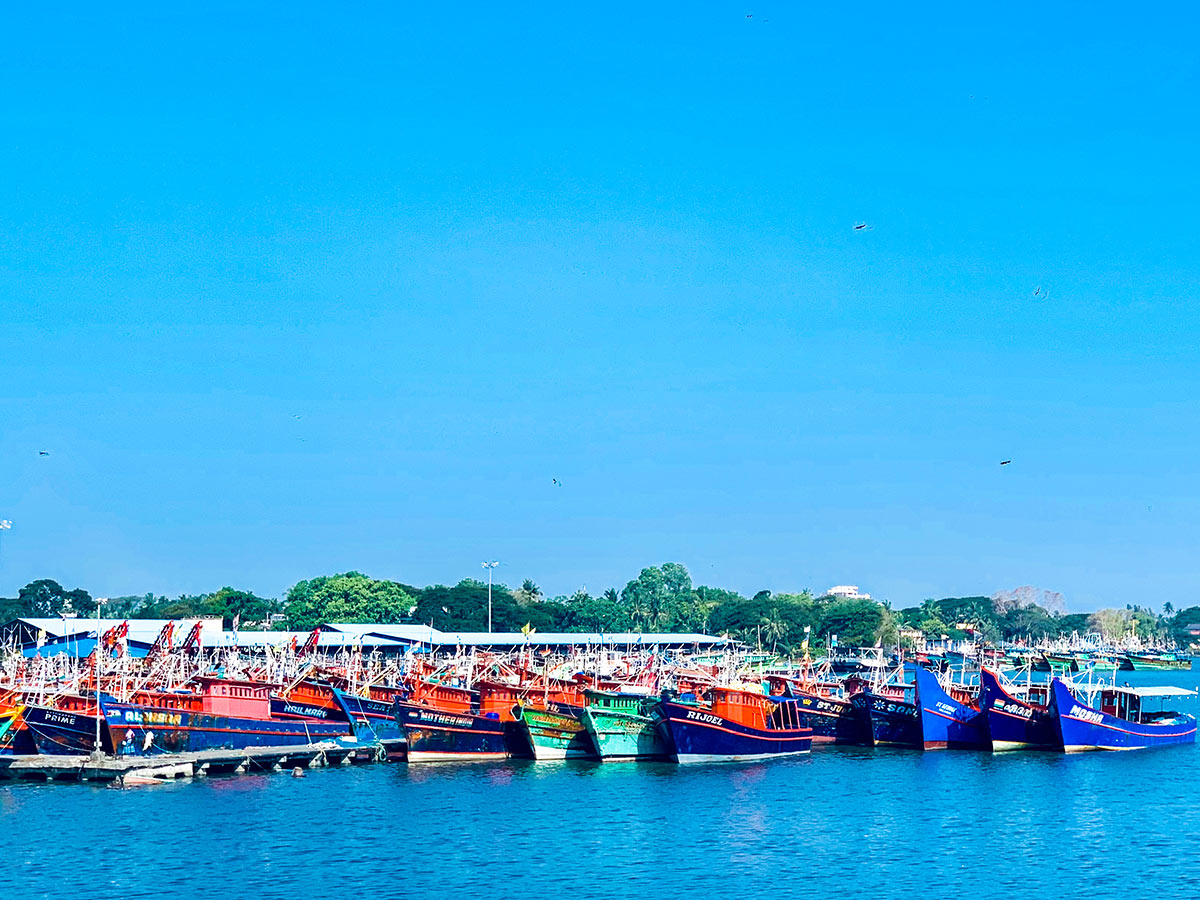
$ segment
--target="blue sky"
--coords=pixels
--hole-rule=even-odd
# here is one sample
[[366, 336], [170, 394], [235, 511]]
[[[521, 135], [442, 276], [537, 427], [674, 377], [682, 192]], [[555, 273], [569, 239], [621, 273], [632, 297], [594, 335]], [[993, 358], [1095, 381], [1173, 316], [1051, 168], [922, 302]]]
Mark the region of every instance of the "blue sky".
[[560, 4], [260, 8], [10, 11], [0, 60], [0, 516], [14, 523], [0, 538], [0, 595], [42, 576], [103, 594], [203, 592], [227, 583], [278, 596], [300, 578], [351, 568], [420, 585], [479, 576], [481, 559], [501, 559], [500, 579], [534, 578], [549, 594], [622, 585], [646, 564], [682, 561], [697, 581], [752, 592], [855, 583], [897, 605], [1032, 584], [1064, 592], [1071, 608], [1177, 601], [1196, 586], [1200, 364], [1197, 8], [1182, 4], [1053, 12], [1036, 5], [719, 4], [574, 9]]

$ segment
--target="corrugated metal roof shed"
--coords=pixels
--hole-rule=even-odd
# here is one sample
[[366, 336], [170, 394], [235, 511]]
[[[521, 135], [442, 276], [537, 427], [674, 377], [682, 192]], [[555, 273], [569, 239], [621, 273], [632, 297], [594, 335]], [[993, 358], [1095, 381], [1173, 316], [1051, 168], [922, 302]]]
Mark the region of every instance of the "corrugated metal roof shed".
[[520, 632], [446, 632], [423, 625], [394, 624], [331, 623], [324, 628], [364, 636], [392, 637], [404, 641], [445, 647], [454, 646], [551, 646], [712, 646], [725, 643], [725, 638], [693, 633], [616, 633], [594, 632], [566, 633], [534, 632], [527, 636]]
[[[527, 636], [519, 632], [444, 632], [426, 625], [407, 623], [333, 623], [323, 627], [318, 637], [318, 648], [329, 650], [359, 645], [366, 649], [399, 652], [409, 647], [450, 648], [462, 646], [501, 647], [577, 647], [581, 646], [640, 647], [710, 647], [726, 643], [724, 638], [692, 633], [569, 633], [533, 632]], [[302, 646], [309, 636], [309, 632], [223, 630], [219, 618], [193, 619], [176, 620], [174, 641], [177, 646], [197, 620], [202, 622], [201, 643], [204, 648], [234, 647], [255, 648], [286, 646], [293, 638]], [[27, 646], [33, 644], [42, 631], [47, 644], [93, 637], [98, 623], [93, 618], [20, 618], [3, 626], [3, 639]], [[102, 632], [128, 621], [128, 640], [149, 647], [170, 619], [100, 619], [98, 628]]]

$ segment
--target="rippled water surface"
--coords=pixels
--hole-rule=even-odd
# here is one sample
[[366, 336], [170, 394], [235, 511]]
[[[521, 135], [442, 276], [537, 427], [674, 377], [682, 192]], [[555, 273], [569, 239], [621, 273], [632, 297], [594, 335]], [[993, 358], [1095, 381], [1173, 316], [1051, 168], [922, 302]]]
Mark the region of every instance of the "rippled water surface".
[[[1142, 753], [1065, 756], [1039, 753], [992, 754], [819, 748], [805, 759], [679, 768], [669, 764], [525, 762], [415, 767], [393, 764], [312, 771], [302, 780], [283, 775], [226, 777], [128, 789], [82, 785], [0, 784], [0, 804], [10, 888], [25, 898], [210, 896], [223, 898], [349, 896], [353, 895], [502, 898], [517, 895], [586, 898], [643, 897], [690, 898], [827, 896], [1033, 898], [1062, 896], [1200, 898], [1200, 807], [1195, 746]], [[1193, 673], [1137, 679], [1194, 684]]]

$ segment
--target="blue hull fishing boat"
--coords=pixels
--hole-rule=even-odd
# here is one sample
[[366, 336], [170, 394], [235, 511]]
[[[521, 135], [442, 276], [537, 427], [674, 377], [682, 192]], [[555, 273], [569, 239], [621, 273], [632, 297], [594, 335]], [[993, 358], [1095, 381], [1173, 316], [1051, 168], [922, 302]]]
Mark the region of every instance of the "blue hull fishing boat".
[[770, 694], [784, 698], [794, 699], [813, 732], [813, 743], [868, 744], [860, 718], [853, 706], [844, 683], [825, 683], [772, 674], [766, 678], [765, 683]]
[[710, 689], [711, 704], [704, 708], [663, 699], [656, 711], [668, 755], [677, 763], [715, 762], [752, 760], [799, 755], [811, 751], [812, 733], [793, 698], [772, 697], [732, 688], [714, 687]]
[[[23, 712], [24, 720], [37, 753], [49, 755], [75, 755], [88, 754], [96, 750], [96, 735], [97, 731], [96, 714], [82, 709], [65, 709], [26, 705]], [[102, 750], [112, 752], [112, 747], [107, 728], [102, 724], [100, 732]]]
[[396, 720], [404, 729], [407, 747], [407, 758], [410, 763], [445, 761], [482, 761], [508, 758], [505, 724], [496, 713], [480, 714], [470, 711], [452, 711], [396, 700], [394, 704]]
[[117, 756], [137, 756], [216, 749], [242, 749], [254, 747], [302, 746], [322, 741], [345, 739], [350, 735], [347, 722], [309, 722], [301, 720], [218, 715], [166, 705], [121, 703], [101, 701], [101, 706]]
[[849, 699], [828, 697], [800, 692], [793, 695], [800, 711], [805, 715], [813, 732], [813, 741], [819, 743], [858, 744], [867, 743], [862, 722]]
[[351, 735], [351, 725], [345, 718], [326, 720], [316, 717], [275, 714], [269, 685], [253, 682], [211, 678], [198, 678], [199, 691], [137, 692], [126, 702], [101, 695], [100, 706], [116, 755], [132, 756], [220, 749], [299, 746], [324, 741], [348, 739]]
[[868, 690], [862, 690], [854, 695], [851, 701], [862, 723], [862, 729], [868, 745], [917, 749], [923, 749], [923, 740], [919, 711], [916, 704], [900, 697], [883, 694]]
[[389, 758], [403, 758], [407, 744], [403, 726], [396, 717], [394, 696], [390, 701], [350, 693], [334, 688], [334, 695], [354, 728], [355, 735], [362, 739], [378, 741]]
[[922, 736], [922, 746], [924, 750], [948, 749], [991, 750], [991, 740], [987, 726], [987, 719], [976, 703], [968, 703], [965, 693], [961, 696], [952, 696], [939, 682], [935, 675], [919, 665], [915, 670], [916, 695]]
[[510, 755], [506, 738], [509, 723], [514, 717], [504, 702], [486, 698], [478, 691], [459, 686], [422, 680], [413, 684], [407, 699], [396, 697], [393, 703], [394, 716], [405, 733], [407, 760], [411, 763], [450, 761], [482, 761], [504, 759]]
[[1024, 698], [1015, 696], [1006, 690], [995, 673], [985, 667], [980, 674], [980, 691], [979, 706], [986, 719], [992, 751], [1037, 750], [1062, 750], [1062, 745], [1057, 720], [1046, 703], [1037, 703], [1036, 699], [1049, 699], [1045, 685], [1030, 686], [1033, 693]]
[[1062, 681], [1056, 678], [1051, 685], [1051, 709], [1056, 719], [1063, 750], [1068, 753], [1092, 750], [1126, 750], [1143, 749], [1195, 742], [1196, 719], [1193, 715], [1164, 711], [1144, 711], [1143, 706], [1146, 699], [1179, 696], [1194, 696], [1195, 692], [1172, 687], [1105, 687], [1097, 691], [1091, 706], [1081, 702]]

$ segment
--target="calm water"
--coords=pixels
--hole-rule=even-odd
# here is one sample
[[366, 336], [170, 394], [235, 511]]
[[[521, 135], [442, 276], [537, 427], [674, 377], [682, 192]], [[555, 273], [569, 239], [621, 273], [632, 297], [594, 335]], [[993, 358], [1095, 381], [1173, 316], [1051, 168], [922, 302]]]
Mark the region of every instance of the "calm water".
[[[342, 896], [507, 897], [519, 891], [581, 900], [633, 896], [732, 898], [825, 895], [896, 898], [950, 896], [1037, 898], [1069, 896], [1197, 898], [1200, 894], [1200, 808], [1196, 787], [1200, 756], [1194, 746], [1145, 753], [1084, 755], [939, 753], [822, 748], [798, 760], [679, 768], [668, 764], [514, 763], [409, 768], [399, 764], [312, 771], [302, 780], [283, 775], [229, 777], [138, 788], [0, 783], [0, 822], [5, 830], [8, 883], [24, 898], [210, 896], [225, 898]], [[1196, 673], [1130, 676], [1129, 681], [1195, 685]]]

